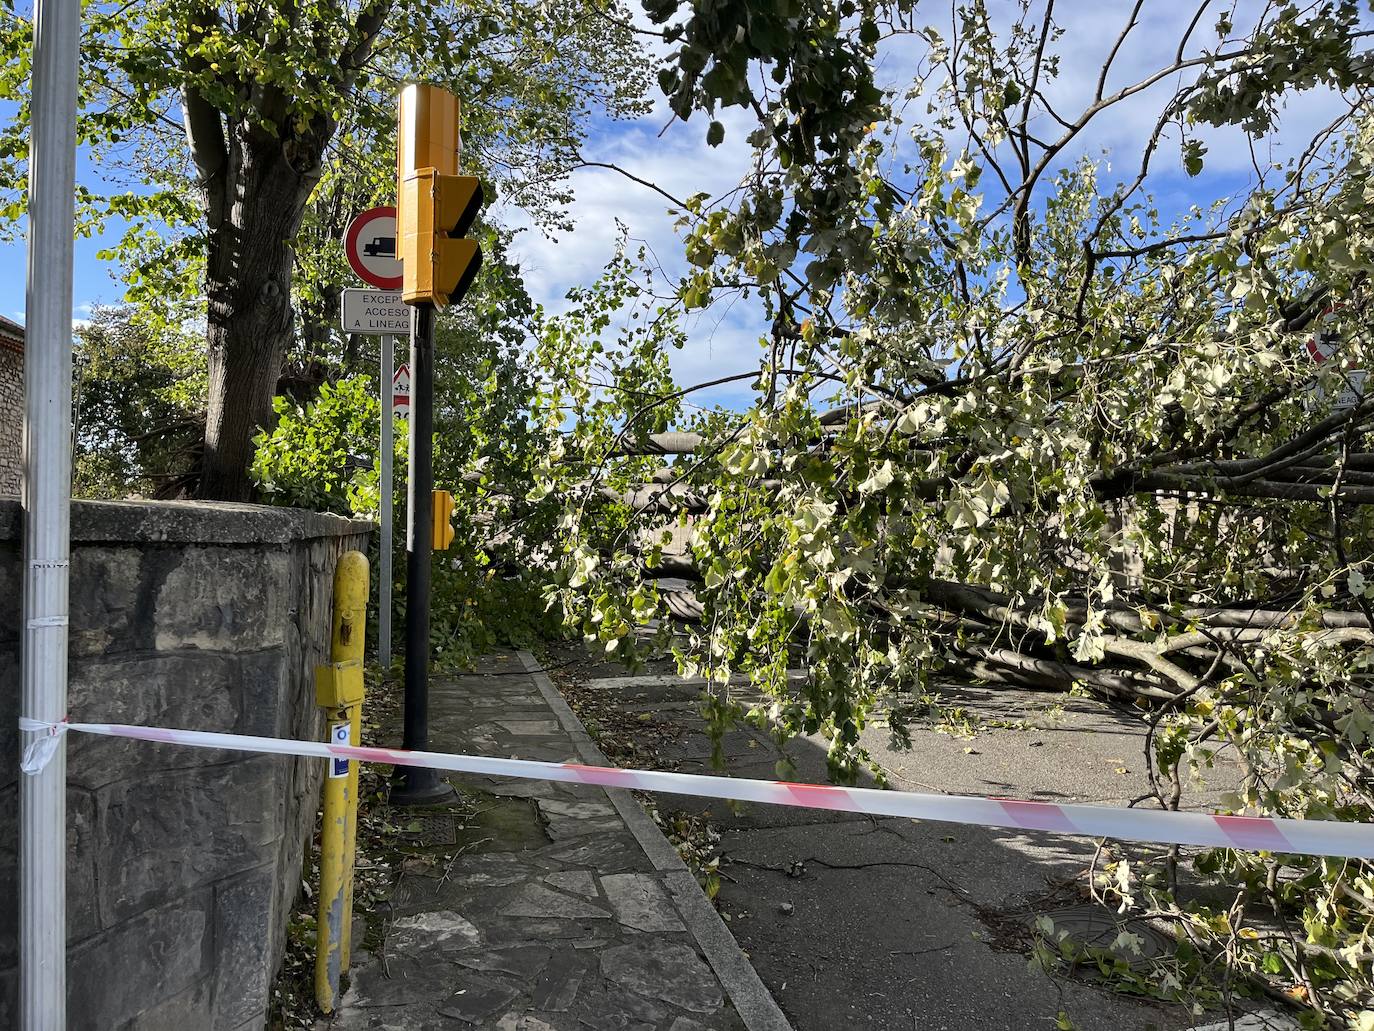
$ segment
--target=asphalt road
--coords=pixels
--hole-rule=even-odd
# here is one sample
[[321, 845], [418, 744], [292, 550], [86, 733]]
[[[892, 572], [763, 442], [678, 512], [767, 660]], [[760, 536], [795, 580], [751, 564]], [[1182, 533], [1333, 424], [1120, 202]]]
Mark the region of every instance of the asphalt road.
[[[735, 936], [798, 1031], [828, 1031], [844, 1027], [924, 1031], [1054, 1029], [1063, 1012], [1080, 1031], [1141, 1031], [1188, 1028], [1218, 1017], [1195, 1018], [1184, 1009], [1113, 992], [1086, 978], [1051, 977], [1027, 962], [1028, 929], [1040, 913], [1106, 944], [1117, 935], [1114, 915], [1086, 905], [1083, 876], [1096, 843], [1064, 836], [766, 806], [731, 809], [722, 802], [674, 797], [660, 801], [663, 811], [704, 817], [719, 832], [722, 878], [718, 904]], [[947, 705], [962, 711], [950, 726], [917, 729], [911, 750], [894, 749], [885, 728], [867, 731], [864, 742], [898, 789], [1124, 805], [1147, 788], [1143, 757], [1144, 725], [1139, 716], [1089, 700], [963, 687], [948, 690]], [[700, 685], [679, 682], [664, 664], [632, 678], [614, 664], [593, 663], [571, 651], [550, 659], [554, 679], [615, 760], [699, 773], [716, 773], [696, 705]], [[774, 779], [778, 754], [766, 734], [742, 728], [725, 737], [726, 774]], [[823, 743], [802, 738], [788, 745], [801, 781], [825, 782]], [[1223, 765], [1208, 788], [1189, 792], [1196, 805], [1233, 778]], [[1149, 948], [1168, 949], [1167, 939], [1137, 925]]]

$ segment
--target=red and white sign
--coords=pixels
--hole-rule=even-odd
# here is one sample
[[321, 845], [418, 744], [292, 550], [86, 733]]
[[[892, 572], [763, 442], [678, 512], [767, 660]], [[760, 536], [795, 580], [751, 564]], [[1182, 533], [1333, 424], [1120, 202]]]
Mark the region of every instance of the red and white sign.
[[367, 283], [381, 290], [400, 290], [403, 285], [402, 265], [397, 256], [397, 241], [396, 209], [390, 206], [379, 206], [357, 215], [348, 226], [344, 242], [346, 256], [355, 273]]
[[408, 417], [410, 412], [410, 390], [411, 384], [409, 363], [401, 363], [397, 368], [393, 377], [393, 416]]
[[[1332, 327], [1336, 320], [1334, 308], [1327, 308], [1321, 315], [1316, 334], [1306, 342], [1306, 348], [1314, 363], [1320, 366], [1336, 356], [1341, 343], [1340, 333]], [[1333, 408], [1338, 411], [1354, 407], [1363, 397], [1367, 371], [1356, 367], [1346, 360], [1339, 366], [1345, 382], [1334, 397]], [[1318, 401], [1325, 399], [1325, 393], [1320, 386], [1314, 386], [1313, 393]]]

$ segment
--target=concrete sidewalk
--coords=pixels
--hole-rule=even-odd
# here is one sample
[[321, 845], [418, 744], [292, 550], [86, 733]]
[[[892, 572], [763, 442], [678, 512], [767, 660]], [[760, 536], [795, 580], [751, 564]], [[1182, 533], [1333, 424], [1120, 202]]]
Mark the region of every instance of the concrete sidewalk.
[[[398, 814], [417, 830], [420, 850], [405, 862], [386, 909], [357, 931], [351, 982], [335, 1020], [319, 1022], [320, 1028], [492, 1028], [504, 1031], [572, 1031], [589, 1028], [646, 1031], [790, 1031], [788, 1023], [693, 878], [661, 833], [627, 792], [584, 786], [453, 775], [462, 803], [448, 809]], [[601, 755], [530, 655], [521, 653], [492, 656], [468, 674], [431, 683], [430, 748], [435, 751], [605, 764]], [[425, 844], [439, 845], [431, 862], [423, 852]]]

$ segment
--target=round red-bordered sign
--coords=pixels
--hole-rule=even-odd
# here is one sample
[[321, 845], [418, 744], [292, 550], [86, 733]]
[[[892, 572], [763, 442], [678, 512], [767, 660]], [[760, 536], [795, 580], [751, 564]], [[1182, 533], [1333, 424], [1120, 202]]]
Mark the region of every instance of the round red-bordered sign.
[[396, 209], [391, 206], [379, 206], [360, 213], [349, 223], [344, 240], [345, 252], [350, 265], [357, 275], [371, 286], [385, 290], [400, 290], [403, 285], [402, 265], [397, 256], [397, 244]]

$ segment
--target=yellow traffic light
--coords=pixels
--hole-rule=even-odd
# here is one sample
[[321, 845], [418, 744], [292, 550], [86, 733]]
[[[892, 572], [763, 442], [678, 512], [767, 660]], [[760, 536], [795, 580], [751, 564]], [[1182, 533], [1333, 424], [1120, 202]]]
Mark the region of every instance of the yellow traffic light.
[[411, 85], [402, 90], [399, 108], [397, 172], [398, 176], [398, 254], [403, 264], [403, 299], [407, 304], [428, 303], [441, 307], [461, 300], [481, 266], [481, 251], [476, 242], [463, 237], [483, 204], [482, 188], [476, 177], [455, 175], [458, 167], [460, 106], [456, 97], [434, 86]]
[[454, 508], [453, 498], [450, 492], [442, 490], [433, 490], [432, 495], [432, 550], [447, 550], [454, 539], [455, 532], [451, 522]]
[[461, 301], [481, 265], [481, 250], [475, 241], [463, 237], [482, 206], [484, 193], [477, 177], [444, 175], [430, 167], [413, 172], [402, 184], [398, 212], [401, 260], [403, 264], [403, 300], [407, 303], [432, 303], [440, 307]]
[[399, 184], [419, 169], [432, 168], [444, 175], [457, 175], [460, 144], [460, 104], [455, 96], [435, 86], [419, 84], [405, 86], [399, 97], [397, 175]]

